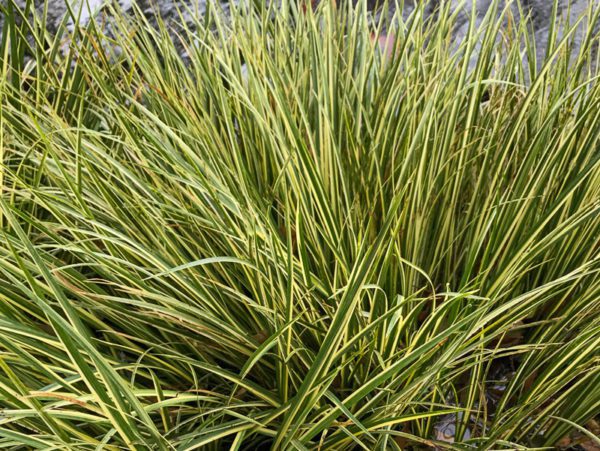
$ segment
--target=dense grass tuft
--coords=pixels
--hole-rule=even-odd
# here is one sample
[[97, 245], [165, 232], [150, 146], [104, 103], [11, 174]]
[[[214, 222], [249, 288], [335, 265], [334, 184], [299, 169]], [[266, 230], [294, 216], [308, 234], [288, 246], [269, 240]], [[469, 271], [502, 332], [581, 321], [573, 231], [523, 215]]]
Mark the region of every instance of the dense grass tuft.
[[[426, 21], [418, 8], [407, 21], [371, 23], [364, 4], [340, 9], [325, 1], [316, 11], [304, 14], [285, 4], [279, 12], [263, 7], [233, 9], [230, 21], [213, 10], [173, 44], [163, 23], [153, 29], [140, 13], [128, 18], [116, 12], [109, 33], [97, 22], [49, 37], [42, 20], [19, 20], [17, 9], [8, 10], [0, 46], [0, 222], [0, 447], [11, 449], [355, 449], [555, 447], [600, 413], [600, 94], [597, 52], [600, 8], [592, 6], [579, 23], [551, 29], [547, 60], [535, 61], [536, 45], [525, 23], [515, 27], [510, 10], [493, 11], [458, 45], [451, 38], [454, 17], [449, 9]], [[393, 36], [384, 52], [371, 39], [385, 26]], [[456, 430], [444, 436], [444, 423]]]

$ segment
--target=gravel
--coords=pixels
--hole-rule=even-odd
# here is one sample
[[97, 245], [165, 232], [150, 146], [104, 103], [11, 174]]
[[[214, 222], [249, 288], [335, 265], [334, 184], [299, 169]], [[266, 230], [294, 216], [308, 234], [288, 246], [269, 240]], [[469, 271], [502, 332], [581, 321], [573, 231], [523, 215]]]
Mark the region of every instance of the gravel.
[[[125, 12], [131, 9], [133, 3], [137, 3], [148, 17], [152, 17], [156, 11], [167, 23], [175, 25], [179, 19], [177, 7], [185, 6], [190, 9], [183, 14], [186, 21], [191, 21], [193, 15], [202, 15], [206, 8], [206, 0], [182, 0], [178, 1], [166, 0], [50, 0], [48, 25], [50, 33], [55, 29], [67, 12], [66, 1], [70, 2], [75, 11], [81, 11], [81, 23], [85, 23], [102, 9], [107, 3], [118, 3]], [[521, 0], [524, 12], [530, 15], [538, 46], [538, 59], [542, 58], [546, 43], [552, 10], [552, 0]], [[461, 39], [468, 30], [471, 0], [464, 2], [457, 0], [450, 0], [453, 8], [461, 8], [454, 33], [457, 40]], [[569, 0], [559, 0], [559, 10], [562, 17], [570, 16], [572, 22], [583, 13], [591, 2], [599, 4], [600, 0], [571, 0], [571, 10], [568, 9]], [[479, 25], [490, 6], [492, 0], [476, 0], [476, 21]], [[403, 14], [406, 18], [414, 9], [419, 0], [405, 0]], [[432, 0], [425, 8], [425, 15], [433, 14], [435, 7], [443, 0]], [[227, 10], [230, 1], [220, 0], [207, 0], [218, 2]], [[575, 36], [576, 46], [580, 44], [584, 33], [579, 32]], [[511, 5], [515, 16], [519, 17], [517, 6]], [[378, 0], [367, 0], [371, 9]], [[26, 0], [13, 0], [22, 7]], [[43, 9], [43, 1], [38, 1], [38, 9]], [[0, 12], [0, 31], [2, 30], [3, 18]], [[0, 0], [0, 4], [5, 6], [9, 0]], [[73, 27], [72, 19], [68, 26]], [[502, 4], [507, 0], [501, 0]]]

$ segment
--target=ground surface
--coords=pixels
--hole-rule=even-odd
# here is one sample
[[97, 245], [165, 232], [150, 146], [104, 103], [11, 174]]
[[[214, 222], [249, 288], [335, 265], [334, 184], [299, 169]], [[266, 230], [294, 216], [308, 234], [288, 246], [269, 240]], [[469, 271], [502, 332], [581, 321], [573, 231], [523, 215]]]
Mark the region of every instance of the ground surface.
[[[177, 20], [179, 16], [177, 10], [177, 6], [188, 6], [190, 10], [201, 15], [205, 11], [207, 0], [182, 0], [178, 1], [166, 0], [118, 0], [119, 5], [127, 12], [135, 1], [150, 16], [158, 9], [159, 15], [168, 21]], [[542, 54], [547, 37], [553, 2], [548, 0], [522, 0], [526, 14], [530, 14], [537, 39], [540, 44], [538, 54]], [[583, 13], [588, 6], [590, 1], [596, 2], [598, 0], [572, 0], [570, 12], [568, 10], [569, 0], [559, 0], [559, 7], [564, 18], [569, 15], [573, 20]], [[48, 11], [50, 18], [49, 23], [50, 31], [54, 29], [67, 12], [66, 0], [50, 0]], [[104, 0], [87, 0], [81, 10], [81, 18], [84, 23], [110, 1]], [[462, 8], [455, 32], [458, 39], [467, 31], [469, 13], [466, 8]], [[477, 22], [480, 22], [490, 6], [491, 0], [476, 0], [477, 16]], [[408, 16], [418, 2], [412, 0], [405, 0], [404, 15]], [[439, 0], [430, 2], [425, 14], [431, 14]], [[76, 10], [81, 4], [80, 0], [69, 0]], [[458, 0], [451, 0], [457, 9], [462, 2]], [[367, 0], [372, 8], [377, 0]], [[188, 11], [183, 16], [191, 20], [191, 15]], [[16, 0], [16, 4], [24, 4], [25, 0]], [[6, 5], [8, 0], [0, 0], [1, 5]], [[225, 6], [230, 2], [222, 1], [220, 3]], [[0, 14], [0, 30], [3, 20]], [[466, 5], [472, 2], [467, 0]], [[516, 13], [518, 8], [513, 7]], [[38, 2], [41, 6], [44, 2]]]

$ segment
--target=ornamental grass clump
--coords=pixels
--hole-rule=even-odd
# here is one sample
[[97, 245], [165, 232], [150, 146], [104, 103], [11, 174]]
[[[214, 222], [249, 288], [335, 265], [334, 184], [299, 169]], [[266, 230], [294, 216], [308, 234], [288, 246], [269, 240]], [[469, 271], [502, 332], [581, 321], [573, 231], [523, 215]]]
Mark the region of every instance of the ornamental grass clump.
[[494, 5], [479, 24], [473, 19], [464, 40], [452, 39], [456, 16], [447, 4], [427, 20], [419, 7], [407, 19], [370, 16], [363, 1], [353, 7], [324, 1], [314, 11], [283, 2], [278, 9], [261, 4], [233, 6], [227, 19], [215, 8], [174, 34], [162, 21], [150, 22], [139, 10], [128, 16], [113, 8], [85, 26], [60, 27], [56, 36], [46, 33], [43, 15], [7, 6], [0, 48], [0, 446], [9, 449], [247, 449], [522, 449], [598, 443], [593, 421], [600, 413], [600, 157], [599, 8], [593, 4], [576, 23], [563, 23], [555, 6], [544, 60], [535, 59], [539, 48], [525, 21], [514, 21], [515, 8]]

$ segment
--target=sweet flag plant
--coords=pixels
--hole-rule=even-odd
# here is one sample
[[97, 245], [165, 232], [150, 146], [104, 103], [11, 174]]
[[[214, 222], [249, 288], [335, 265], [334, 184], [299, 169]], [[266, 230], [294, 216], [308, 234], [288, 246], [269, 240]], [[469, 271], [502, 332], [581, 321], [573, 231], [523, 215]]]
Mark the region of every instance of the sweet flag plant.
[[312, 10], [294, 2], [233, 4], [227, 17], [211, 2], [205, 15], [175, 30], [134, 8], [129, 16], [113, 5], [86, 25], [63, 26], [53, 35], [46, 30], [44, 13], [32, 14], [33, 1], [22, 8], [8, 1], [0, 7], [5, 17], [0, 43], [0, 445], [5, 449], [149, 450], [236, 450], [549, 449], [598, 443], [597, 419], [600, 412], [600, 152], [599, 13], [595, 1], [577, 21], [568, 21], [555, 3], [544, 60], [537, 58], [539, 46], [526, 21], [515, 21], [514, 7], [495, 2], [482, 20], [471, 20], [464, 40], [452, 39], [457, 17], [448, 1], [427, 18], [419, 6], [408, 17], [371, 14], [362, 0], [355, 5], [322, 1]]

